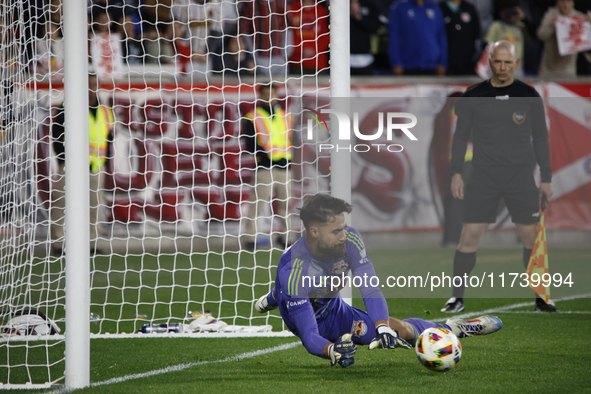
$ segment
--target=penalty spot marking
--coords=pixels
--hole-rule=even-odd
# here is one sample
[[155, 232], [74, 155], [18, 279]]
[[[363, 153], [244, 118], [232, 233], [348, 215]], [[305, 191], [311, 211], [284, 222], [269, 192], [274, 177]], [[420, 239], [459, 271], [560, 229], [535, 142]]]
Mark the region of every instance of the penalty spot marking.
[[[114, 384], [130, 380], [139, 379], [171, 372], [181, 371], [190, 368], [201, 365], [221, 363], [242, 360], [268, 354], [279, 351], [287, 350], [295, 347], [301, 345], [300, 341], [284, 344], [273, 347], [245, 353], [239, 355], [217, 360], [205, 361], [181, 364], [164, 368], [136, 374], [128, 375], [122, 377], [114, 378], [98, 382], [92, 383], [87, 387], [96, 387], [106, 385]], [[65, 388], [49, 392], [48, 394], [58, 394], [72, 392], [77, 389]]]

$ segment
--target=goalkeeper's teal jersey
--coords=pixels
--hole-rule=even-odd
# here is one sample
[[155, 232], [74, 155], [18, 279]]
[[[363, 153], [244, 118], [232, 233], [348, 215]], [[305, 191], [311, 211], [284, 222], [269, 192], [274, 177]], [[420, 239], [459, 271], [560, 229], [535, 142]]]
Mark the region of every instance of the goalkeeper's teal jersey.
[[[345, 255], [339, 258], [322, 258], [312, 255], [305, 242], [305, 235], [283, 254], [278, 265], [275, 289], [275, 296], [282, 316], [287, 326], [295, 335], [299, 336], [309, 352], [321, 356], [323, 347], [329, 342], [334, 342], [341, 335], [352, 330], [351, 321], [359, 322], [361, 328], [357, 339], [358, 343], [369, 343], [374, 335], [373, 325], [377, 320], [388, 320], [388, 309], [383, 295], [379, 287], [370, 287], [371, 280], [376, 274], [359, 233], [352, 227], [345, 228], [347, 238]], [[367, 313], [345, 304], [340, 295], [340, 289], [352, 283], [357, 285], [365, 302]], [[358, 280], [350, 280], [347, 276], [350, 270]], [[349, 318], [342, 318], [347, 313]]]

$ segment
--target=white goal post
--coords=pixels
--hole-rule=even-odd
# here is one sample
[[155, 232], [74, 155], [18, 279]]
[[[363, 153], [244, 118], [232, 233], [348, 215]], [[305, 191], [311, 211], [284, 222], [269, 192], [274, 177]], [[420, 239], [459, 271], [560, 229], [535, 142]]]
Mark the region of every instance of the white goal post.
[[[202, 5], [189, 0], [153, 2], [122, 1], [102, 8], [101, 3], [72, 0], [37, 2], [18, 0], [0, 6], [2, 104], [0, 111], [2, 126], [0, 177], [0, 301], [2, 305], [0, 344], [0, 388], [84, 387], [90, 385], [90, 337], [134, 337], [152, 335], [139, 332], [145, 324], [183, 324], [184, 333], [162, 335], [169, 337], [221, 337], [286, 335], [278, 312], [260, 316], [253, 311], [254, 301], [272, 287], [277, 261], [285, 244], [295, 241], [302, 231], [297, 209], [306, 195], [324, 191], [350, 201], [351, 193], [349, 155], [318, 152], [317, 144], [331, 141], [326, 127], [314, 124], [314, 139], [302, 132], [313, 114], [332, 105], [330, 97], [349, 97], [349, 0], [331, 0], [331, 13], [322, 1], [307, 6], [296, 0], [273, 0], [267, 10], [256, 6], [260, 1], [215, 0]], [[260, 99], [260, 89], [267, 84], [277, 89], [279, 100], [273, 112], [290, 114], [292, 128], [290, 170], [284, 182], [272, 177], [270, 185], [289, 190], [287, 211], [283, 214], [281, 197], [271, 201], [258, 196], [266, 182], [244, 133]], [[203, 328], [187, 333], [188, 324], [203, 315], [222, 324], [217, 332]], [[248, 220], [254, 221], [255, 234], [248, 233]], [[98, 76], [98, 85], [93, 85], [88, 73]], [[60, 332], [48, 330], [55, 325]]]
[[65, 244], [66, 276], [65, 321], [67, 328], [65, 335], [65, 386], [73, 388], [81, 388], [90, 385], [90, 293], [91, 289], [90, 278], [90, 264], [84, 263], [90, 261], [89, 248], [90, 243], [89, 220], [89, 209], [90, 203], [89, 192], [88, 151], [80, 148], [89, 146], [89, 133], [79, 131], [89, 129], [88, 64], [86, 8], [84, 3], [76, 0], [63, 0], [64, 60], [64, 99], [65, 156], [68, 164], [65, 173]]

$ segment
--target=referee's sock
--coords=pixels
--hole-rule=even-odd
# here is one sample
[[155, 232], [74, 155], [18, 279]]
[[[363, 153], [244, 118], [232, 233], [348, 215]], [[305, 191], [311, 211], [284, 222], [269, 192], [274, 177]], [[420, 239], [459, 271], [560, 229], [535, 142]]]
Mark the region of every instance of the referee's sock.
[[524, 268], [527, 270], [533, 249], [529, 249], [524, 247], [523, 250], [523, 260]]
[[[464, 277], [464, 275], [468, 275], [472, 271], [476, 264], [476, 252], [466, 253], [456, 250], [454, 257], [454, 264], [453, 271], [454, 277], [457, 276]], [[462, 278], [462, 285], [458, 287], [454, 286], [453, 293], [453, 297], [459, 298], [463, 298], [465, 287]]]

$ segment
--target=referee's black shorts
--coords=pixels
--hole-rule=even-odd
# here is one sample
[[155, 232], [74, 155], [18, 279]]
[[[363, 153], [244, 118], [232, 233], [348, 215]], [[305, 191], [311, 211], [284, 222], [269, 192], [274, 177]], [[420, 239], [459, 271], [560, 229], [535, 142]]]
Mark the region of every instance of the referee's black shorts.
[[514, 223], [521, 224], [530, 224], [539, 222], [539, 191], [534, 179], [533, 168], [529, 166], [513, 167], [474, 167], [465, 190], [465, 206], [463, 223], [495, 223], [500, 199], [503, 198]]

